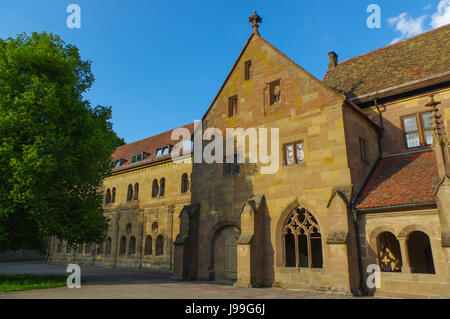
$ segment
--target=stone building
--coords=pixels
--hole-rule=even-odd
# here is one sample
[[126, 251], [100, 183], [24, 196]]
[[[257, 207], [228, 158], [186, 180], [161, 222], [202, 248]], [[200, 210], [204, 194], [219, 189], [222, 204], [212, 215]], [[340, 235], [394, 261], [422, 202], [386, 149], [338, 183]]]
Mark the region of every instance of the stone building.
[[[256, 14], [249, 18], [253, 31], [220, 89], [202, 118], [202, 130], [217, 128], [224, 132], [229, 128], [279, 129], [279, 167], [273, 174], [262, 174], [261, 170], [266, 164], [252, 161], [250, 144], [243, 153], [245, 164], [233, 158], [227, 163], [186, 162], [193, 157], [191, 153], [175, 159], [170, 156], [175, 142], [170, 139], [171, 131], [120, 147], [112, 156], [118, 165], [104, 182], [105, 210], [109, 225], [106, 242], [100, 245], [86, 245], [78, 252], [68, 252], [62, 241], [53, 240], [51, 262], [74, 261], [116, 267], [148, 268], [171, 272], [175, 280], [232, 280], [238, 286], [274, 286], [325, 290], [339, 293], [405, 297], [449, 297], [450, 235], [450, 197], [448, 137], [450, 133], [450, 59], [447, 48], [450, 44], [450, 25], [445, 26], [339, 63], [336, 53], [330, 51], [328, 70], [322, 81], [314, 77], [262, 38], [257, 29], [261, 20]], [[379, 287], [371, 285], [371, 264], [381, 268]], [[185, 126], [194, 135], [194, 124]]]

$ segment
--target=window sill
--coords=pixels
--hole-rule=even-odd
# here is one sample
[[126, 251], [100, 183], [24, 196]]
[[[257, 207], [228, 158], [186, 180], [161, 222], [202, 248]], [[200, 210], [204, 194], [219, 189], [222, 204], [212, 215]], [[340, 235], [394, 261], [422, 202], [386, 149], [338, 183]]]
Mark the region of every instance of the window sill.
[[304, 161], [303, 162], [297, 163], [290, 165], [285, 164], [281, 167], [289, 168], [294, 167], [303, 166], [307, 163]]
[[277, 270], [281, 272], [292, 273], [298, 273], [307, 271], [308, 272], [323, 272], [324, 270], [324, 268], [317, 268], [299, 267], [300, 268], [294, 267], [277, 267]]

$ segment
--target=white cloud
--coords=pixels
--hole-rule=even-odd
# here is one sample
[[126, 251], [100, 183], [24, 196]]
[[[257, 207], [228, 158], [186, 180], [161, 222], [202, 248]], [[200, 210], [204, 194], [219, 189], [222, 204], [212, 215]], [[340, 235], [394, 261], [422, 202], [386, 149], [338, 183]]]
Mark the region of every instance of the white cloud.
[[441, 0], [438, 5], [437, 10], [431, 17], [432, 20], [430, 24], [434, 29], [447, 24], [450, 23], [450, 0]]
[[[431, 21], [426, 24], [430, 26], [425, 29], [425, 19], [429, 17], [429, 15], [423, 15], [417, 18], [410, 17], [408, 13], [404, 12], [397, 16], [388, 19], [389, 24], [397, 31], [398, 31], [402, 34], [400, 36], [395, 38], [391, 43], [395, 43], [402, 40], [412, 36], [417, 35], [424, 32], [450, 23], [450, 0], [440, 0], [435, 12], [430, 16]], [[425, 11], [431, 8], [431, 4], [423, 8]]]
[[392, 42], [393, 43], [400, 41], [407, 38], [424, 32], [424, 21], [427, 15], [423, 15], [417, 18], [409, 17], [408, 13], [404, 12], [398, 16], [388, 19], [389, 24], [395, 27], [395, 30], [401, 32], [401, 36], [394, 39]]

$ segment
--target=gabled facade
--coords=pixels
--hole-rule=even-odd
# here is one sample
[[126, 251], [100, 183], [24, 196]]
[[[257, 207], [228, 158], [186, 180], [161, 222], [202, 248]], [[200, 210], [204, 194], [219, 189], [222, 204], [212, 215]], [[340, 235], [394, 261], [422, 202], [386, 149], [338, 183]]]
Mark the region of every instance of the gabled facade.
[[[105, 213], [110, 219], [106, 243], [87, 254], [64, 254], [63, 243], [54, 242], [52, 261], [77, 261], [111, 266], [144, 267], [171, 272], [175, 280], [232, 280], [238, 286], [273, 286], [316, 289], [348, 294], [449, 297], [449, 225], [450, 201], [448, 139], [450, 119], [449, 54], [438, 50], [450, 40], [448, 26], [424, 34], [340, 63], [335, 53], [330, 53], [329, 69], [323, 81], [316, 79], [261, 37], [257, 28], [261, 20], [256, 14], [249, 19], [254, 30], [202, 120], [202, 134], [213, 128], [226, 132], [226, 128], [267, 129], [269, 137], [277, 128], [279, 145], [269, 143], [269, 152], [280, 154], [276, 169], [271, 175], [261, 173], [265, 163], [252, 163], [249, 144], [243, 153], [246, 163], [197, 163], [191, 164], [171, 159], [170, 132], [121, 147], [112, 155], [118, 166], [104, 182]], [[367, 284], [371, 264], [381, 268], [381, 286], [370, 288]], [[165, 196], [155, 195], [154, 189], [165, 177]], [[394, 70], [388, 59], [396, 60]], [[193, 124], [186, 127], [194, 133]], [[434, 94], [434, 102], [430, 102], [430, 94]], [[139, 192], [135, 200], [137, 182]]]

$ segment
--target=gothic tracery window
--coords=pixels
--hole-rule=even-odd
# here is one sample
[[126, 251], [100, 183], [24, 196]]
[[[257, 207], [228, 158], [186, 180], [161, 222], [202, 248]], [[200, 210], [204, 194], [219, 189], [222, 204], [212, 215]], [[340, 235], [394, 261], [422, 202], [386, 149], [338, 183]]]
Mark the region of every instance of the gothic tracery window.
[[284, 262], [285, 267], [297, 267], [322, 268], [323, 263], [321, 235], [319, 226], [315, 218], [308, 211], [303, 208], [296, 208], [289, 217], [283, 230], [284, 248], [285, 251]]

